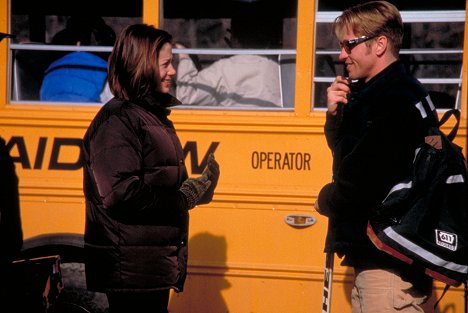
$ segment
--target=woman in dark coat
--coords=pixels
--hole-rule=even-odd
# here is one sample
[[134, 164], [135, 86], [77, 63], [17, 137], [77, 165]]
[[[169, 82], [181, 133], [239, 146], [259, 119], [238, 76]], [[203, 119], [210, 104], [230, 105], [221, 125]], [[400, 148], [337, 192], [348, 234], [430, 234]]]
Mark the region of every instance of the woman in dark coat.
[[188, 210], [199, 204], [210, 203], [219, 175], [219, 166], [212, 155], [203, 174], [197, 178], [188, 178], [182, 148], [172, 123], [168, 118], [170, 107], [180, 102], [168, 93], [176, 72], [172, 64], [172, 36], [166, 32], [144, 24], [135, 24], [124, 29], [117, 40], [109, 60], [108, 79], [114, 98], [104, 105], [93, 120], [84, 137], [84, 189], [86, 200], [86, 227], [85, 232], [86, 274], [88, 289], [107, 293], [110, 312], [167, 312], [169, 290], [182, 291], [186, 275], [187, 262]]

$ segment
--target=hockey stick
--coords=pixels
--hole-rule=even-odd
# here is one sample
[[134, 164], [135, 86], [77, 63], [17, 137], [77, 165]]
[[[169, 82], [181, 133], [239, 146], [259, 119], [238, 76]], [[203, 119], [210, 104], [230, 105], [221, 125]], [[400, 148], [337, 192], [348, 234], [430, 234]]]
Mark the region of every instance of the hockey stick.
[[327, 252], [326, 257], [324, 275], [323, 299], [322, 306], [322, 313], [330, 313], [331, 311], [331, 303], [332, 283], [333, 275], [334, 257], [334, 253], [332, 252]]
[[464, 309], [465, 313], [468, 313], [468, 281], [467, 279], [464, 283], [464, 298], [465, 302]]

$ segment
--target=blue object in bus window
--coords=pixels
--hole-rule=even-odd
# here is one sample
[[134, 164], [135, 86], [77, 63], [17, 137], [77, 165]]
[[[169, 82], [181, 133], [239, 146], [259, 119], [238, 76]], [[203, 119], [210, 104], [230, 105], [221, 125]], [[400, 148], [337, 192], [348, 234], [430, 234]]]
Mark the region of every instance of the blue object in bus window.
[[107, 62], [98, 56], [87, 52], [74, 52], [64, 56], [51, 64], [45, 72], [45, 76], [41, 88], [40, 95], [41, 101], [89, 102], [100, 102], [100, 95], [105, 85], [107, 73]]

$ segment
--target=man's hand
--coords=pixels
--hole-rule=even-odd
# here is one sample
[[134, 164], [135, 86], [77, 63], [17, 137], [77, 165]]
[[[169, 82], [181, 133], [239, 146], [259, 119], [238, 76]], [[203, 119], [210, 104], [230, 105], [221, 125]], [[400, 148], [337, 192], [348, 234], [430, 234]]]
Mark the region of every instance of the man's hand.
[[335, 80], [327, 89], [327, 103], [328, 113], [332, 115], [336, 115], [338, 106], [340, 103], [344, 104], [348, 104], [347, 95], [350, 91], [349, 84], [349, 79], [342, 76], [337, 76]]

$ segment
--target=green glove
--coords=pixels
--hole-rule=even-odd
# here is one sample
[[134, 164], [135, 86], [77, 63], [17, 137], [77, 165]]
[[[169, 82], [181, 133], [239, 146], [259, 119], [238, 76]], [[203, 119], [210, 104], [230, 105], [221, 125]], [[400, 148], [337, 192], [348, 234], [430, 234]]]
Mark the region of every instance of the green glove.
[[197, 204], [206, 204], [212, 201], [215, 189], [216, 188], [220, 173], [219, 166], [219, 165], [215, 159], [213, 154], [210, 154], [208, 159], [208, 163], [202, 174], [202, 176], [206, 176], [211, 182], [210, 186], [198, 202]]
[[206, 192], [211, 185], [211, 181], [209, 180], [207, 175], [203, 175], [197, 178], [189, 178], [184, 181], [180, 189], [179, 189], [186, 198], [188, 206], [188, 210], [194, 208], [198, 203], [201, 198]]

